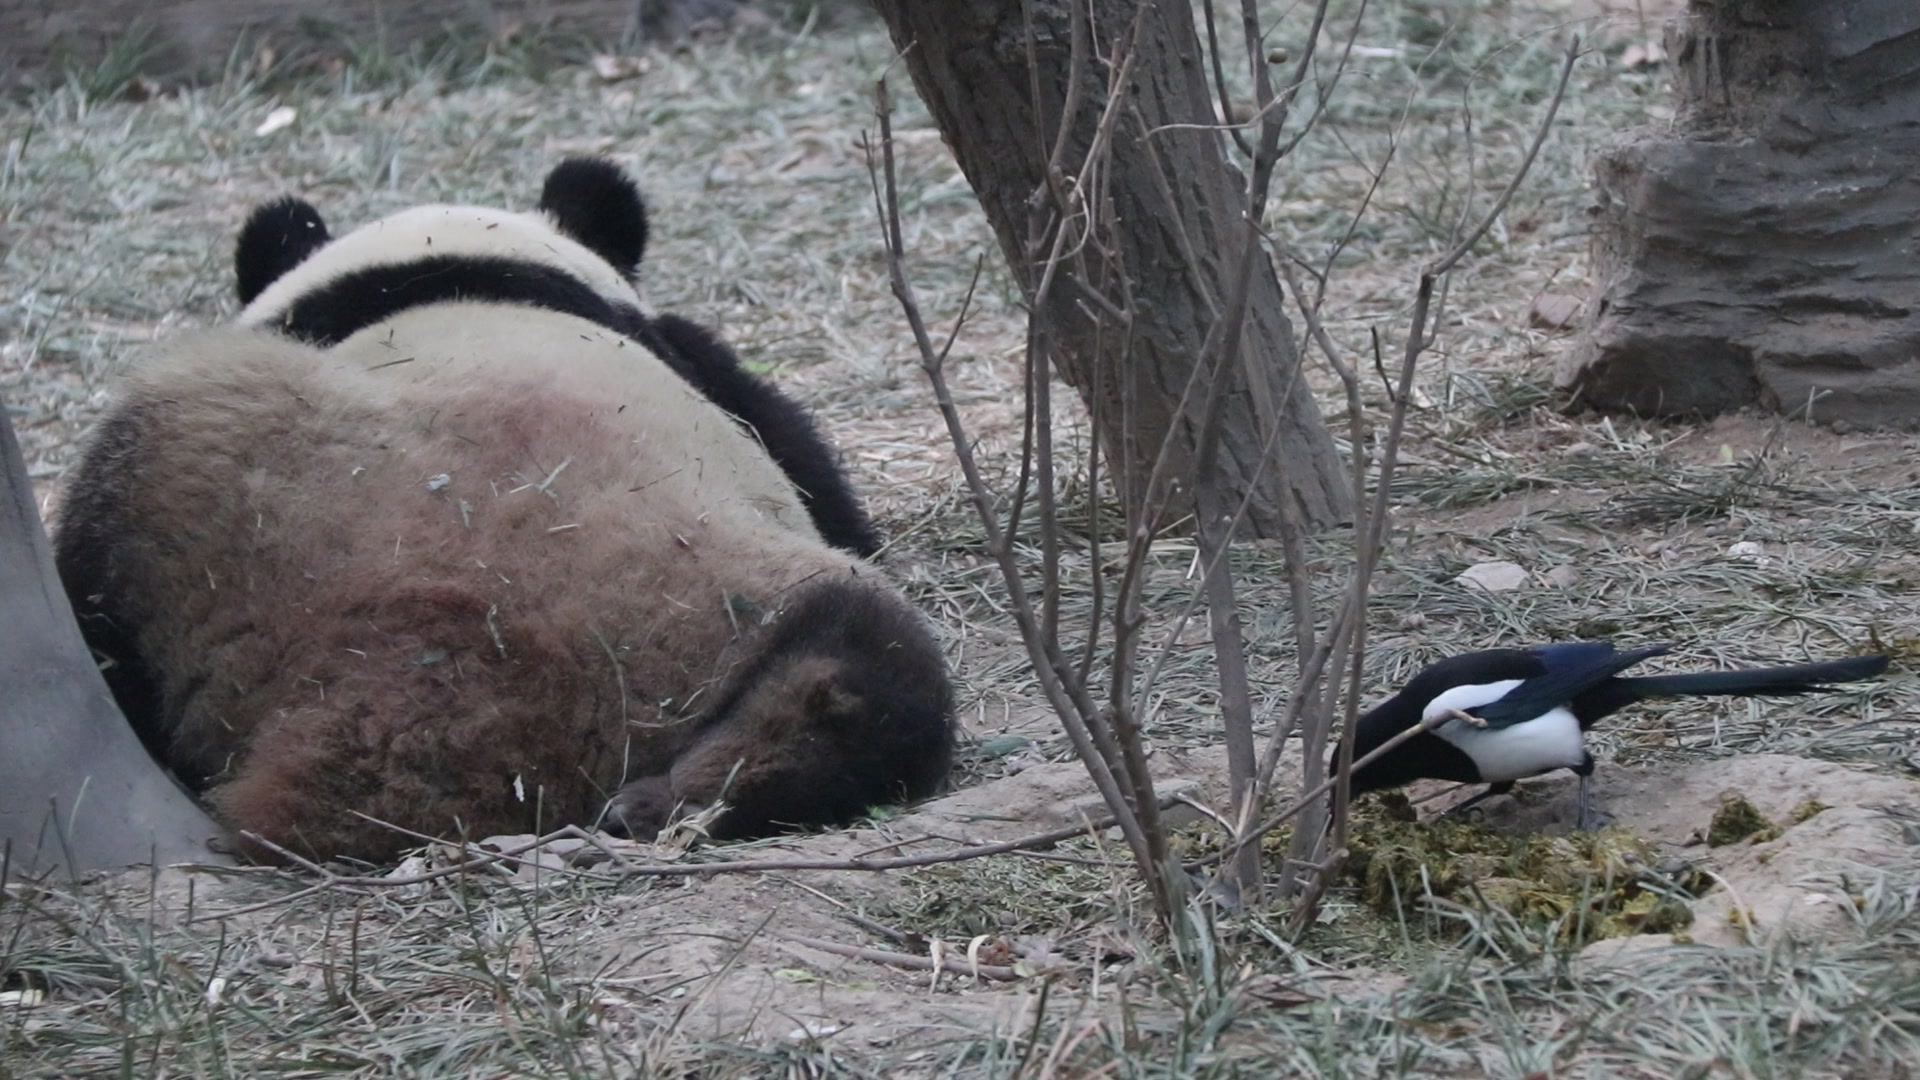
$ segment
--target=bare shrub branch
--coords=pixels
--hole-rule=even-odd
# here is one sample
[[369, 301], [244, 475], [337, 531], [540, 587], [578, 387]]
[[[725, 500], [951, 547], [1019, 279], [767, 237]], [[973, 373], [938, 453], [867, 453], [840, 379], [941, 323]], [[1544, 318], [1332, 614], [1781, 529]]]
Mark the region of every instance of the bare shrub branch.
[[[1363, 511], [1357, 532], [1355, 560], [1343, 613], [1341, 633], [1329, 635], [1331, 671], [1347, 670], [1342, 726], [1349, 733], [1356, 722], [1364, 668], [1367, 596], [1386, 532], [1392, 483], [1405, 430], [1413, 380], [1420, 356], [1433, 344], [1437, 314], [1432, 307], [1437, 287], [1490, 229], [1523, 182], [1550, 130], [1580, 53], [1577, 35], [1569, 42], [1551, 99], [1523, 160], [1487, 214], [1444, 253], [1421, 269], [1403, 350], [1387, 430], [1376, 468], [1372, 501], [1359, 501]], [[1317, 861], [1318, 830], [1298, 829], [1288, 855], [1292, 861], [1315, 868], [1293, 919], [1296, 929], [1310, 919], [1320, 896], [1344, 857], [1346, 816], [1352, 761], [1352, 739], [1343, 739], [1331, 778], [1316, 784], [1325, 769], [1318, 755], [1304, 761], [1305, 783], [1316, 791], [1332, 787], [1333, 855]], [[1339, 363], [1336, 350], [1322, 345], [1347, 389], [1351, 416], [1359, 416], [1357, 383], [1349, 366]], [[1356, 423], [1353, 428], [1356, 496], [1364, 496], [1364, 443]], [[1262, 824], [1256, 835], [1287, 820], [1278, 816]], [[1331, 730], [1331, 708], [1320, 719], [1324, 730]], [[1310, 330], [1318, 325], [1317, 310], [1309, 319]]]
[[[973, 455], [972, 445], [944, 377], [944, 354], [935, 351], [906, 269], [891, 122], [891, 103], [884, 78], [876, 84], [876, 115], [879, 128], [878, 156], [871, 141], [865, 148], [887, 252], [891, 287], [906, 316], [978, 516], [1007, 590], [1013, 613], [1044, 693], [1124, 836], [1163, 918], [1173, 910], [1172, 879], [1164, 872], [1167, 865], [1164, 831], [1158, 826], [1158, 807], [1137, 738], [1117, 737], [1115, 726], [1127, 721], [1097, 709], [1060, 646], [1056, 626], [1036, 610], [1022, 576], [1009, 531], [1001, 530], [990, 494]], [[1057, 509], [1051, 505], [1051, 470], [1043, 487], [1042, 517], [1057, 520]], [[1041, 280], [1049, 284], [1061, 250], [1056, 246]], [[1051, 442], [1043, 440], [1036, 449], [1043, 460], [1051, 459]], [[1027, 381], [1030, 395], [1045, 367]], [[1017, 505], [1008, 524], [1018, 526]], [[1135, 753], [1124, 747], [1131, 740]]]
[[[1386, 507], [1419, 358], [1432, 345], [1448, 274], [1499, 217], [1530, 167], [1565, 93], [1574, 51], [1526, 158], [1487, 214], [1469, 229], [1463, 216], [1447, 252], [1422, 269], [1377, 462], [1368, 462], [1370, 436], [1355, 366], [1344, 361], [1320, 318], [1332, 266], [1372, 204], [1387, 163], [1373, 170], [1353, 219], [1321, 267], [1308, 267], [1261, 225], [1277, 165], [1320, 120], [1346, 69], [1367, 5], [1361, 4], [1330, 73], [1311, 85], [1317, 99], [1298, 131], [1288, 132], [1294, 101], [1314, 78], [1329, 2], [1314, 4], [1296, 55], [1268, 53], [1255, 0], [1241, 0], [1239, 32], [1254, 96], [1250, 120], [1236, 124], [1216, 15], [1210, 0], [1203, 5], [1210, 89], [1226, 118], [1219, 126], [1251, 158], [1236, 225], [1205, 242], [1227, 248], [1224, 275], [1178, 212], [1177, 180], [1157, 141], [1163, 134], [1208, 125], [1150, 124], [1128, 90], [1133, 67], [1162, 59], [1137, 55], [1146, 5], [1106, 40], [1086, 4], [1071, 4], [1069, 56], [1059, 111], [1038, 132], [1042, 171], [1025, 203], [1024, 238], [1015, 259], [1028, 303], [1021, 458], [1010, 502], [999, 519], [952, 398], [906, 271], [886, 86], [878, 86], [880, 140], [867, 151], [893, 291], [905, 313], [1039, 683], [1120, 827], [1165, 919], [1180, 885], [1166, 877], [1167, 851], [1140, 727], [1161, 674], [1200, 602], [1207, 605], [1231, 789], [1229, 880], [1243, 897], [1260, 887], [1258, 836], [1302, 812], [1290, 861], [1310, 869], [1287, 890], [1306, 890], [1295, 915], [1308, 918], [1344, 849], [1347, 761], [1325, 762], [1338, 716], [1352, 726], [1363, 684], [1368, 586], [1385, 535]], [[1263, 450], [1250, 472], [1286, 468], [1272, 453], [1299, 374], [1261, 371], [1246, 339], [1254, 283], [1264, 257], [1277, 266], [1306, 322], [1305, 340], [1327, 357], [1348, 399], [1351, 495], [1357, 508], [1354, 560], [1347, 586], [1324, 619], [1314, 603], [1306, 526], [1299, 506], [1283, 505], [1273, 515], [1286, 559], [1299, 678], [1282, 717], [1259, 753], [1231, 556], [1247, 500], [1228, 498], [1221, 466], [1228, 385], [1246, 380]], [[1095, 444], [1086, 473], [1093, 510], [1094, 613], [1071, 657], [1062, 642], [1060, 513], [1052, 388], [1057, 343], [1047, 311], [1072, 310], [1123, 344], [1134, 334], [1134, 281], [1115, 237], [1138, 224], [1116, 220], [1106, 187], [1122, 122], [1148, 162], [1144, 180], [1167, 207], [1168, 236], [1206, 319], [1173, 414], [1186, 419], [1193, 456], [1181, 463], [1171, 433], [1145, 458], [1100, 440], [1130, 436], [1100, 419], [1112, 384], [1123, 420], [1139, 409], [1137, 381], [1101, 351], [1092, 369]], [[1198, 579], [1143, 678], [1138, 677], [1146, 615], [1140, 601], [1149, 557], [1177, 484], [1190, 483], [1199, 551]], [[1148, 473], [1124, 477], [1128, 518], [1117, 584], [1108, 593], [1097, 525], [1102, 451]], [[1281, 816], [1254, 824], [1286, 742], [1298, 734], [1306, 764], [1302, 796]], [[1023, 3], [1029, 94], [1038, 117], [1044, 106], [1034, 5]], [[1083, 133], [1093, 70], [1104, 71], [1107, 92], [1085, 152], [1074, 162], [1072, 131]], [[1037, 581], [1029, 587], [1015, 552], [1032, 497]], [[1107, 661], [1106, 701], [1096, 703], [1093, 685], [1103, 655]], [[1330, 809], [1336, 853], [1317, 859]], [[1072, 306], [1046, 303], [1062, 282], [1072, 293]], [[1278, 87], [1270, 68], [1285, 61], [1291, 69]], [[1102, 648], [1102, 614], [1110, 618], [1111, 643]], [[1298, 267], [1313, 275], [1304, 289]], [[1330, 808], [1315, 802], [1331, 790]]]

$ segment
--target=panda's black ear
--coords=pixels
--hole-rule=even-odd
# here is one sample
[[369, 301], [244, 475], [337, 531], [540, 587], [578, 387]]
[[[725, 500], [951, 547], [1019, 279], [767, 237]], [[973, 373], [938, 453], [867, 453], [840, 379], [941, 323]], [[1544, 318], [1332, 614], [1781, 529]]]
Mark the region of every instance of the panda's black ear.
[[241, 231], [236, 247], [235, 264], [238, 293], [242, 305], [249, 304], [272, 283], [329, 241], [328, 230], [318, 211], [308, 203], [295, 197], [285, 197], [256, 208]]
[[549, 215], [563, 233], [595, 252], [629, 278], [635, 275], [643, 255], [648, 235], [647, 215], [641, 195], [632, 180], [614, 162], [598, 157], [578, 157], [565, 160], [547, 176], [538, 207]]

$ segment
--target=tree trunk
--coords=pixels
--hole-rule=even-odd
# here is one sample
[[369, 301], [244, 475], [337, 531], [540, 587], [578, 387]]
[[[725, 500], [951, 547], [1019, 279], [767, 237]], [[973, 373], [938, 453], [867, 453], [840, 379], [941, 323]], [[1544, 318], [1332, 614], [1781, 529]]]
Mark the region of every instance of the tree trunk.
[[[1172, 507], [1177, 514], [1189, 507], [1203, 394], [1179, 411], [1181, 396], [1237, 269], [1245, 188], [1216, 131], [1167, 125], [1213, 125], [1217, 120], [1188, 3], [1148, 3], [1135, 48], [1137, 56], [1118, 116], [1106, 187], [1120, 225], [1114, 240], [1131, 278], [1134, 320], [1130, 355], [1120, 334], [1091, 317], [1084, 293], [1063, 264], [1042, 313], [1060, 355], [1062, 375], [1093, 408], [1110, 466], [1130, 507], [1143, 505], [1145, 482], [1163, 439], [1171, 439]], [[1039, 184], [1069, 91], [1072, 0], [875, 0], [917, 86], [984, 208], [1005, 253], [1031, 300], [1037, 268], [1027, 249], [1029, 198]], [[1308, 528], [1350, 520], [1351, 500], [1333, 443], [1298, 372], [1299, 355], [1276, 276], [1265, 257], [1259, 259], [1250, 295], [1242, 361], [1226, 364], [1228, 396], [1218, 465], [1227, 506], [1250, 496], [1243, 531], [1258, 536], [1279, 535], [1281, 499], [1292, 498]], [[1095, 58], [1080, 70], [1080, 105], [1069, 118], [1065, 169], [1079, 169], [1105, 112], [1113, 40], [1133, 24], [1143, 0], [1090, 0]], [[1024, 8], [1030, 9], [1035, 75], [1030, 79]], [[1124, 425], [1120, 401], [1131, 392], [1134, 422]], [[1266, 467], [1255, 475], [1269, 436], [1273, 449]]]
[[1626, 136], [1596, 164], [1599, 219], [1594, 242], [1595, 286], [1590, 328], [1558, 373], [1558, 381], [1592, 404], [1650, 414], [1710, 414], [1754, 404], [1794, 414], [1810, 406], [1813, 419], [1852, 426], [1914, 426], [1920, 419], [1920, 101], [1920, 5], [1910, 0], [1697, 0], [1667, 30], [1679, 116], [1672, 128]]
[[0, 844], [9, 850], [11, 873], [30, 875], [61, 868], [76, 872], [150, 862], [221, 861], [205, 844], [221, 830], [152, 759], [119, 712], [83, 640], [56, 571], [9, 419], [0, 409], [0, 608], [7, 622], [0, 634]]

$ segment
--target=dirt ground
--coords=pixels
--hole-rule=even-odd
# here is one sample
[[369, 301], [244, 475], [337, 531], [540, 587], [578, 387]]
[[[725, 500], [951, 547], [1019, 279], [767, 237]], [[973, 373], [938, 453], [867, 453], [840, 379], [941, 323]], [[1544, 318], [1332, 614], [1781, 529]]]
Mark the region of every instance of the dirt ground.
[[[1046, 1014], [1053, 1024], [1113, 1023], [1126, 1000], [1135, 956], [1156, 947], [1117, 922], [1037, 934], [992, 930], [973, 940], [929, 934], [906, 942], [871, 942], [908, 885], [898, 875], [816, 870], [697, 877], [604, 897], [583, 911], [553, 901], [546, 932], [570, 943], [570, 970], [591, 971], [599, 1005], [609, 1015], [668, 1007], [678, 1039], [749, 1046], [830, 1046], [843, 1054], [897, 1054], [895, 1075], [916, 1075], [914, 1053], [965, 1036], [1035, 1029], [1042, 1015], [1041, 985], [1073, 989]], [[1601, 770], [1595, 792], [1616, 823], [1714, 879], [1716, 887], [1696, 903], [1690, 943], [1729, 949], [1771, 942], [1835, 940], [1856, 933], [1868, 890], [1912, 887], [1886, 879], [1891, 870], [1912, 865], [1920, 839], [1920, 787], [1912, 779], [1789, 755], [1759, 754], [1711, 761]], [[1043, 763], [936, 800], [883, 826], [775, 842], [753, 852], [758, 860], [840, 860], [904, 850], [917, 837], [983, 844], [1081, 820], [1099, 811], [1099, 802], [1076, 763]], [[156, 886], [142, 874], [96, 887], [144, 898], [162, 928], [217, 923], [231, 940], [230, 970], [262, 970], [263, 958], [282, 985], [317, 985], [338, 962], [338, 943], [315, 931], [340, 915], [338, 902], [301, 908], [272, 899], [287, 887], [223, 874], [174, 870]], [[1249, 981], [1240, 993], [1299, 1005], [1400, 991], [1408, 977], [1393, 966], [1322, 966], [1270, 982]], [[1571, 826], [1572, 784], [1544, 779], [1488, 806], [1485, 826], [1503, 831], [1565, 833]], [[1716, 848], [1706, 846], [1706, 825], [1729, 792], [1745, 793], [1767, 818], [1787, 825], [1777, 836]], [[1211, 750], [1173, 756], [1162, 766], [1163, 794], [1217, 803], [1224, 787], [1224, 759]], [[1633, 971], [1650, 950], [1675, 949], [1674, 934], [1610, 938], [1586, 947], [1577, 961], [1596, 971]], [[956, 966], [939, 976], [895, 966], [933, 955], [934, 946]], [[1127, 874], [1118, 851], [1102, 874], [1115, 883]], [[1805, 822], [1789, 823], [1812, 800], [1823, 808]], [[541, 889], [538, 873], [522, 872], [520, 890]], [[1023, 976], [1009, 980], [991, 974], [1017, 964]], [[967, 974], [977, 961], [990, 976]]]

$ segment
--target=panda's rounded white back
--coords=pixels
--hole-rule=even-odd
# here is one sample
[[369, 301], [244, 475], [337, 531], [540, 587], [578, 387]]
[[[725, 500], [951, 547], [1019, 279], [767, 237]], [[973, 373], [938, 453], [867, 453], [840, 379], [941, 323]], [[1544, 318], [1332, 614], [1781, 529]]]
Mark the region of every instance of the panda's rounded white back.
[[267, 286], [236, 318], [242, 326], [263, 326], [279, 320], [292, 305], [348, 275], [432, 259], [506, 259], [527, 262], [561, 272], [611, 303], [638, 308], [643, 303], [635, 284], [597, 253], [560, 231], [544, 211], [518, 212], [475, 206], [427, 205], [403, 210], [332, 239]]
[[[564, 487], [575, 490], [586, 477], [619, 517], [630, 507], [672, 507], [690, 520], [719, 514], [756, 533], [767, 525], [819, 544], [817, 531], [789, 480], [757, 441], [647, 349], [629, 338], [569, 314], [488, 305], [451, 303], [406, 311], [371, 325], [309, 361], [327, 372], [318, 384], [378, 406], [391, 414], [390, 432], [415, 428], [419, 434], [398, 440], [443, 455], [419, 462], [429, 473], [453, 473], [486, 460], [519, 460], [532, 472], [570, 462]], [[502, 469], [480, 470], [497, 481]]]

